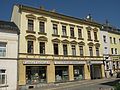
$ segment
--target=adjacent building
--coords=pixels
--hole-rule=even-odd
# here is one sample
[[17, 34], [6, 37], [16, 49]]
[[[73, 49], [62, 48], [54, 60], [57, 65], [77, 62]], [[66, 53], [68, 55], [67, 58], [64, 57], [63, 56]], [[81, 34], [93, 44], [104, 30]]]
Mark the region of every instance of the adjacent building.
[[17, 88], [17, 65], [18, 49], [18, 39], [19, 31], [17, 27], [13, 22], [1, 21], [0, 22], [0, 90], [16, 90]]
[[13, 21], [18, 26], [20, 30], [19, 45], [19, 71], [18, 69], [19, 75], [19, 85], [34, 85], [42, 83], [49, 83], [60, 82], [77, 80], [88, 79], [96, 79], [105, 77], [104, 72], [103, 55], [102, 51], [100, 34], [100, 27], [101, 25], [95, 22], [89, 17], [86, 19], [80, 19], [60, 14], [54, 11], [48, 11], [43, 8], [35, 8], [22, 5], [15, 5], [13, 9], [11, 21]]

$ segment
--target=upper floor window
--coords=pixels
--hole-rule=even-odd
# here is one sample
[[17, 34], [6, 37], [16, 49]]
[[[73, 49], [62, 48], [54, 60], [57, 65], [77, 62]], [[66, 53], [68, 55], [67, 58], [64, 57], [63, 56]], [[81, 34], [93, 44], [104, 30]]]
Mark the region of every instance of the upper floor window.
[[33, 46], [34, 48], [33, 43], [33, 41], [28, 41], [27, 44], [27, 53], [33, 53], [34, 51]]
[[106, 37], [104, 34], [103, 39], [104, 43], [106, 43], [107, 42]]
[[80, 56], [83, 56], [83, 46], [79, 46], [80, 52]]
[[30, 19], [28, 19], [28, 30], [33, 31], [34, 29], [34, 21]]
[[67, 27], [63, 25], [62, 28], [62, 30], [63, 36], [67, 36], [66, 28]]
[[91, 39], [91, 34], [90, 30], [87, 31], [88, 35], [88, 39]]
[[96, 47], [96, 56], [99, 56], [99, 49], [100, 48]]
[[112, 37], [110, 37], [110, 43], [112, 43]]
[[116, 40], [117, 39], [113, 38], [114, 44], [116, 44]]
[[97, 36], [97, 32], [94, 32], [94, 39], [97, 40], [98, 39]]
[[72, 55], [75, 56], [76, 54], [76, 49], [75, 45], [71, 45], [72, 49]]
[[117, 54], [117, 48], [115, 48], [115, 54]]
[[41, 33], [45, 33], [45, 22], [40, 21], [39, 24], [39, 28]]
[[78, 28], [78, 38], [82, 38], [82, 29]]
[[63, 44], [63, 53], [64, 55], [68, 55], [67, 47], [68, 46]]
[[58, 35], [58, 25], [57, 24], [53, 24], [53, 34]]
[[70, 31], [71, 37], [74, 37], [74, 27], [70, 27]]
[[0, 57], [5, 57], [6, 55], [6, 43], [2, 42], [0, 42]]
[[113, 48], [111, 48], [111, 54], [114, 54]]
[[90, 56], [93, 56], [93, 48], [91, 47], [89, 47]]
[[45, 54], [45, 42], [40, 42], [40, 54]]
[[6, 84], [6, 74], [5, 71], [7, 70], [1, 69], [0, 70], [0, 85], [5, 84]]
[[59, 53], [58, 44], [53, 44], [54, 48], [54, 55], [58, 55]]

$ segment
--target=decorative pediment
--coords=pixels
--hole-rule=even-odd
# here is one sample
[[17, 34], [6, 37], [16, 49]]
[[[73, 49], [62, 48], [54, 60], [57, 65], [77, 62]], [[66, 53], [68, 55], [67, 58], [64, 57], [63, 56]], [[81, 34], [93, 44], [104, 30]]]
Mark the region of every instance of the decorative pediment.
[[54, 43], [60, 43], [61, 41], [57, 38], [56, 38], [51, 41]]
[[69, 44], [70, 42], [69, 41], [65, 39], [65, 40], [60, 41], [63, 43]]
[[36, 37], [33, 35], [28, 35], [24, 37], [27, 39], [34, 40], [36, 40]]
[[95, 47], [100, 47], [100, 45], [101, 44], [97, 43], [96, 42]]
[[94, 43], [93, 42], [89, 42], [88, 45], [90, 46], [94, 46]]
[[82, 41], [77, 44], [84, 46], [86, 44]]
[[36, 19], [43, 21], [47, 21], [47, 18], [46, 18], [42, 16], [40, 17], [39, 17]]
[[89, 26], [85, 28], [88, 30], [92, 30], [93, 29]]
[[27, 14], [26, 16], [27, 18], [36, 19], [36, 16], [32, 14]]
[[99, 30], [96, 28], [94, 28], [93, 31], [97, 32]]
[[77, 44], [78, 43], [74, 40], [69, 43], [73, 44]]
[[37, 38], [39, 39], [37, 40], [42, 41], [46, 41], [47, 43], [48, 39], [48, 38], [44, 36], [41, 36]]

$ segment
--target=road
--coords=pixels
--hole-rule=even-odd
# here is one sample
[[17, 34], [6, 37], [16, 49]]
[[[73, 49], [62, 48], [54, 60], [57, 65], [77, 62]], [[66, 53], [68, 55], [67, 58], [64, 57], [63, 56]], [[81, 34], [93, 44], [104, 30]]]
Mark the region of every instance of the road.
[[32, 90], [114, 90], [112, 89], [113, 87], [109, 85], [107, 85], [107, 82], [111, 82], [116, 80], [120, 80], [120, 79], [114, 78], [110, 78], [112, 79], [104, 79], [90, 80], [86, 80], [74, 82], [62, 83], [49, 86], [45, 87], [43, 87], [35, 89], [29, 89]]

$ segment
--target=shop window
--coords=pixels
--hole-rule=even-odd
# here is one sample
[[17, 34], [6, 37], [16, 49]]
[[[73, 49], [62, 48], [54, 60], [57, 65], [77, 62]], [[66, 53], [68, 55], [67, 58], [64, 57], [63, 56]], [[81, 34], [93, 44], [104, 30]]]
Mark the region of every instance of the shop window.
[[103, 39], [104, 43], [107, 43], [106, 36], [104, 34]]
[[97, 40], [97, 32], [94, 32], [94, 39]]
[[72, 55], [75, 56], [76, 54], [76, 49], [75, 45], [71, 45], [72, 49]]
[[74, 27], [70, 27], [70, 31], [71, 37], [74, 37]]
[[40, 31], [41, 33], [45, 33], [45, 23], [41, 21], [40, 20], [39, 25]]
[[27, 52], [29, 53], [33, 53], [34, 51], [33, 46], [34, 48], [33, 43], [33, 41], [28, 41], [27, 44]]
[[58, 35], [58, 25], [57, 24], [53, 24], [53, 34]]
[[82, 29], [78, 28], [78, 38], [82, 38]]
[[112, 37], [110, 37], [110, 43], [112, 43]]
[[45, 54], [45, 42], [40, 42], [40, 54]]
[[53, 44], [54, 48], [54, 55], [58, 55], [59, 54], [58, 45], [59, 44]]
[[46, 83], [46, 66], [26, 66], [26, 84], [35, 84], [42, 83]]
[[80, 52], [80, 56], [83, 56], [83, 46], [79, 46]]
[[63, 45], [63, 53], [64, 55], [68, 55], [67, 49], [67, 45]]
[[93, 48], [91, 47], [89, 47], [90, 56], [93, 56]]
[[99, 56], [99, 49], [100, 48], [96, 47], [96, 56]]
[[88, 35], [88, 39], [91, 40], [91, 33], [88, 29], [87, 33]]
[[111, 54], [114, 54], [113, 48], [111, 48]]
[[2, 42], [0, 42], [0, 57], [5, 57], [6, 55], [6, 43]]
[[6, 74], [4, 69], [3, 69], [1, 70], [0, 71], [0, 85], [5, 84], [6, 84]]
[[28, 19], [28, 30], [33, 31], [34, 29], [34, 21], [30, 19]]
[[67, 36], [66, 27], [67, 26], [62, 26], [62, 30], [63, 36]]

